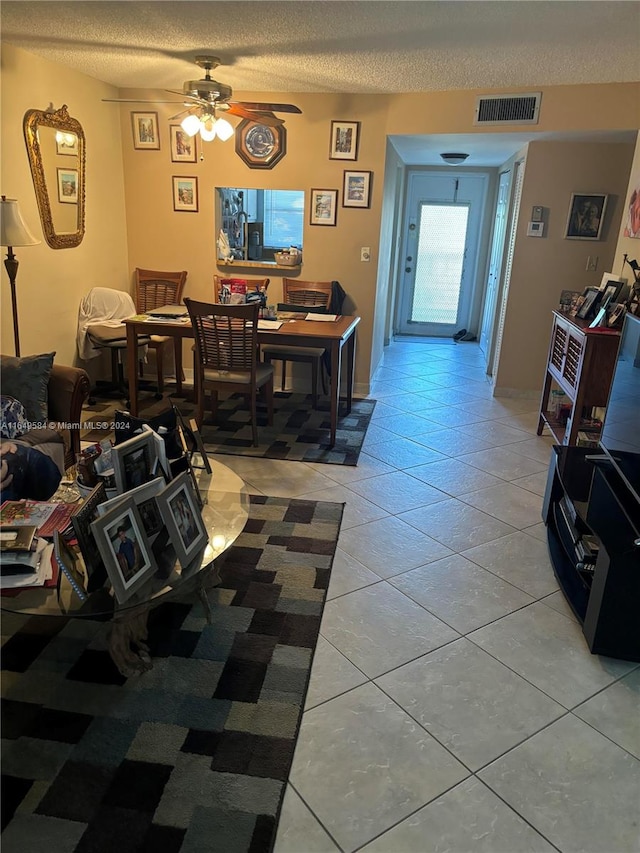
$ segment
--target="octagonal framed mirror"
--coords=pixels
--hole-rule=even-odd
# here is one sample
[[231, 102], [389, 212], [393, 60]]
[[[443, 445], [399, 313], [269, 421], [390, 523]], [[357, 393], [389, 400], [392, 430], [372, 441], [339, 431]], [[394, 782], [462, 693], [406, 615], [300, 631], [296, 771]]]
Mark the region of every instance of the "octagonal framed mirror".
[[67, 105], [57, 110], [50, 108], [44, 111], [32, 109], [26, 112], [23, 121], [23, 128], [29, 161], [44, 237], [50, 247], [56, 249], [72, 248], [81, 244], [85, 231], [85, 137], [82, 127], [78, 121], [69, 115]]

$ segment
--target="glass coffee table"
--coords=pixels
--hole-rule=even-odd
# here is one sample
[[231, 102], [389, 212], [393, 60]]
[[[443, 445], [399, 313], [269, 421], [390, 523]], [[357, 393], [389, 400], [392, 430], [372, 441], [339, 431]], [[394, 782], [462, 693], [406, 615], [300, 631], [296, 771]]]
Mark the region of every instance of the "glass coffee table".
[[109, 650], [112, 658], [123, 675], [128, 676], [150, 669], [152, 665], [147, 644], [147, 619], [151, 609], [165, 601], [179, 599], [193, 592], [200, 594], [209, 621], [211, 616], [206, 590], [220, 582], [220, 570], [225, 554], [243, 530], [248, 516], [249, 493], [243, 480], [230, 468], [210, 458], [211, 474], [202, 469], [194, 469], [202, 502], [202, 517], [208, 533], [208, 542], [204, 550], [183, 567], [177, 559], [170, 561], [172, 567], [153, 577], [123, 604], [117, 601], [109, 583], [91, 593], [84, 601], [80, 599], [64, 573], [60, 571], [60, 581], [57, 588], [28, 588], [10, 596], [0, 595], [0, 609], [24, 615], [111, 619]]

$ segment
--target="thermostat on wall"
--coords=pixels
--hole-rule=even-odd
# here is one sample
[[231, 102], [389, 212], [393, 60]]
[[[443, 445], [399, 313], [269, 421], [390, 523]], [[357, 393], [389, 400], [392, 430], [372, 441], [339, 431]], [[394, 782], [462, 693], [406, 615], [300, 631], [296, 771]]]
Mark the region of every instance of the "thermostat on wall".
[[527, 232], [527, 236], [542, 237], [544, 230], [544, 223], [541, 221], [532, 221], [528, 223]]

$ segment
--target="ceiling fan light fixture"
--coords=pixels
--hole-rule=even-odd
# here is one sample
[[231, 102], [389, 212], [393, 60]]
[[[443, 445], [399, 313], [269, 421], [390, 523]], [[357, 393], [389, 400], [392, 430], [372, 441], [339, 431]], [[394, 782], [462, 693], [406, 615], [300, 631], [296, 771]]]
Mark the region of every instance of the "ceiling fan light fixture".
[[446, 152], [440, 154], [441, 159], [446, 163], [450, 165], [459, 165], [465, 162], [469, 156], [469, 154], [461, 152]]
[[182, 120], [181, 125], [182, 129], [191, 137], [198, 133], [200, 129], [200, 120], [197, 115], [191, 114], [188, 115]]
[[216, 136], [216, 129], [217, 121], [210, 116], [206, 116], [201, 119], [200, 130], [200, 134], [203, 141], [209, 142], [214, 140]]
[[226, 141], [231, 138], [234, 132], [233, 126], [224, 118], [219, 118], [215, 125], [215, 133], [221, 141]]

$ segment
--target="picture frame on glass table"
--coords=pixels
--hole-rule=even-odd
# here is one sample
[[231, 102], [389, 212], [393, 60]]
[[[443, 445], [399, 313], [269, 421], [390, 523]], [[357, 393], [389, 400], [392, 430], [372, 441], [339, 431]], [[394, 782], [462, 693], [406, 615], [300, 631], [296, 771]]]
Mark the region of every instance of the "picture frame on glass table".
[[208, 535], [189, 474], [185, 471], [169, 483], [156, 499], [164, 522], [169, 533], [169, 538], [183, 569], [205, 550], [208, 540]]
[[162, 477], [157, 477], [129, 491], [124, 495], [115, 497], [101, 504], [97, 509], [98, 518], [103, 516], [122, 503], [124, 499], [131, 498], [135, 503], [139, 511], [145, 534], [151, 546], [153, 545], [164, 524], [156, 500], [157, 496], [166, 488], [166, 480]]
[[98, 518], [100, 506], [106, 502], [107, 498], [104, 482], [100, 482], [88, 495], [80, 506], [73, 510], [70, 519], [77, 543], [84, 562], [87, 579], [87, 592], [92, 592], [102, 586], [107, 578], [106, 568], [91, 528], [91, 523]]
[[116, 490], [120, 495], [147, 482], [155, 477], [159, 463], [157, 452], [157, 447], [153, 431], [148, 429], [119, 444], [114, 445], [111, 450], [111, 460], [113, 465]]
[[101, 554], [118, 603], [124, 603], [156, 574], [157, 564], [145, 532], [140, 513], [133, 498], [127, 496], [103, 516], [92, 522], [91, 527]]

